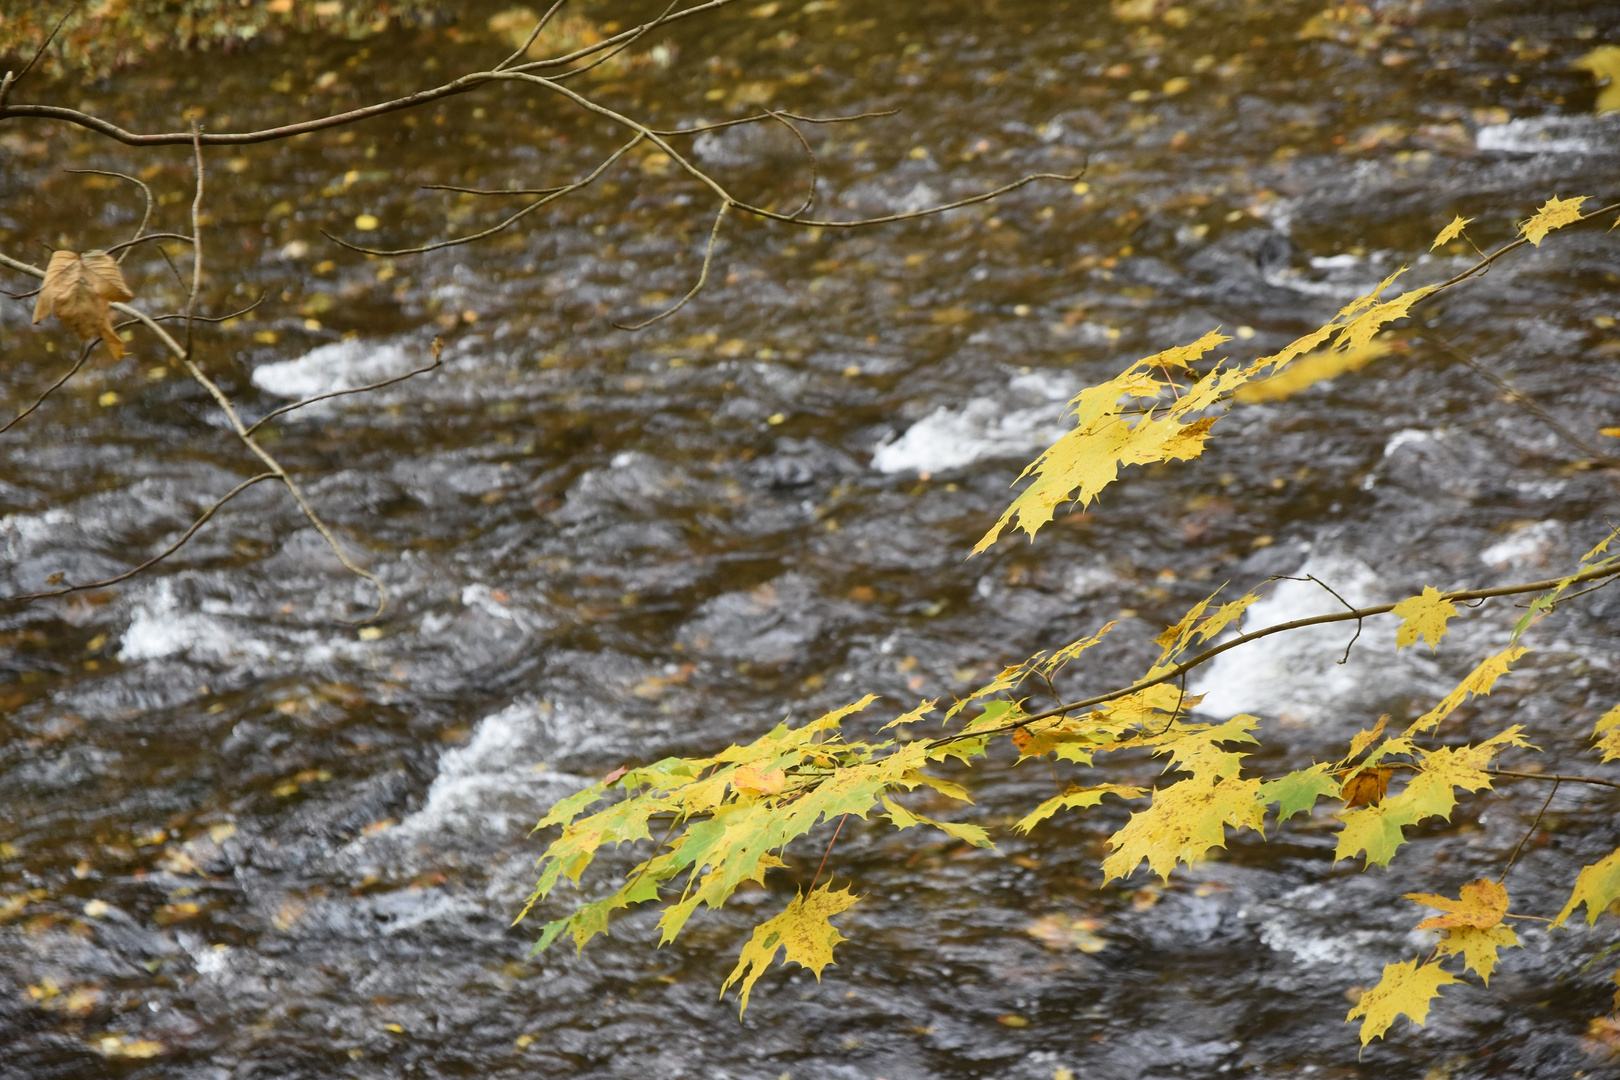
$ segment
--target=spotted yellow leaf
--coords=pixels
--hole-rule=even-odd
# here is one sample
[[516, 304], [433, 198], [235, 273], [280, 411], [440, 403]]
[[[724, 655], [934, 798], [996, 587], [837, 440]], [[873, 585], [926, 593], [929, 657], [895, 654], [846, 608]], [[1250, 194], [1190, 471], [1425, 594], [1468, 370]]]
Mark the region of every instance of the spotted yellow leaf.
[[1347, 1022], [1362, 1017], [1360, 1037], [1363, 1047], [1373, 1039], [1382, 1037], [1400, 1015], [1406, 1015], [1414, 1023], [1422, 1027], [1426, 1019], [1432, 999], [1438, 995], [1442, 987], [1462, 981], [1435, 963], [1421, 965], [1416, 959], [1386, 965], [1379, 983], [1364, 993], [1346, 1017]]
[[833, 948], [845, 938], [828, 920], [855, 904], [857, 897], [847, 890], [833, 891], [829, 885], [815, 890], [807, 897], [798, 895], [782, 913], [756, 927], [750, 940], [743, 948], [738, 963], [723, 985], [722, 994], [736, 982], [741, 981], [739, 1014], [746, 1010], [752, 987], [774, 959], [779, 949], [784, 951], [784, 962], [797, 963], [812, 971], [818, 980], [824, 967], [833, 962]]

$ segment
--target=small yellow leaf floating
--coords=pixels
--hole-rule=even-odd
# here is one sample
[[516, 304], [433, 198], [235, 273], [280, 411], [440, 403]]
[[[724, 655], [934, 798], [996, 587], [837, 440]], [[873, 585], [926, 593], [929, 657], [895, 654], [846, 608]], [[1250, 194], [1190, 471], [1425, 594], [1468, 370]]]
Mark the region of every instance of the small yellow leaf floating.
[[82, 255], [60, 249], [51, 256], [33, 313], [33, 323], [38, 324], [52, 313], [83, 341], [100, 336], [114, 359], [121, 359], [125, 353], [124, 344], [117, 334], [111, 316], [110, 303], [133, 300], [133, 296], [116, 261], [104, 251], [89, 251]]
[[1466, 226], [1476, 219], [1471, 218], [1465, 219], [1458, 214], [1437, 236], [1431, 246], [1431, 251], [1456, 238], [1462, 234]]
[[1601, 429], [1599, 433], [1605, 436], [1620, 438], [1620, 425], [1613, 427], [1605, 427]]
[[1392, 612], [1401, 620], [1396, 639], [1398, 648], [1413, 644], [1421, 637], [1433, 650], [1447, 632], [1447, 621], [1457, 613], [1457, 608], [1434, 587], [1426, 586], [1420, 595], [1409, 598], [1395, 605]]
[[1099, 952], [1108, 947], [1108, 941], [1093, 932], [1103, 924], [1098, 920], [1086, 918], [1072, 918], [1058, 913], [1041, 917], [1025, 929], [1027, 933], [1048, 948], [1057, 951], [1076, 950], [1089, 955]]
[[1029, 1020], [1019, 1014], [1007, 1013], [997, 1017], [998, 1023], [1011, 1028], [1023, 1028], [1029, 1026]]
[[1417, 929], [1448, 929], [1462, 927], [1485, 929], [1498, 925], [1506, 913], [1509, 905], [1509, 896], [1504, 886], [1488, 879], [1481, 879], [1462, 885], [1458, 901], [1437, 894], [1415, 893], [1405, 894], [1405, 898], [1426, 906], [1442, 910], [1445, 914], [1428, 918], [1418, 924]]
[[1439, 994], [1441, 987], [1462, 981], [1436, 964], [1420, 965], [1417, 959], [1386, 965], [1378, 985], [1365, 992], [1346, 1017], [1346, 1022], [1362, 1017], [1360, 1036], [1363, 1047], [1374, 1038], [1382, 1037], [1397, 1017], [1404, 1014], [1420, 1027], [1424, 1024], [1432, 999]]
[[1520, 230], [1523, 237], [1537, 247], [1549, 232], [1581, 219], [1580, 207], [1589, 197], [1582, 196], [1568, 199], [1553, 198], [1544, 203], [1530, 219], [1523, 223]]
[[755, 928], [752, 938], [743, 948], [738, 963], [722, 987], [722, 995], [735, 981], [742, 980], [739, 1014], [746, 1010], [751, 989], [773, 960], [779, 948], [785, 951], [784, 961], [797, 963], [813, 972], [819, 980], [824, 966], [833, 963], [833, 947], [845, 939], [829, 920], [855, 903], [858, 898], [846, 889], [835, 892], [828, 885], [816, 890], [808, 896], [798, 895], [783, 912]]
[[373, 231], [377, 229], [380, 224], [379, 220], [376, 216], [369, 214], [360, 214], [354, 220], [354, 225], [357, 230], [364, 231]]
[[110, 1058], [137, 1059], [147, 1059], [156, 1057], [162, 1054], [165, 1048], [161, 1043], [155, 1041], [113, 1036], [104, 1036], [97, 1041], [96, 1047], [103, 1056]]

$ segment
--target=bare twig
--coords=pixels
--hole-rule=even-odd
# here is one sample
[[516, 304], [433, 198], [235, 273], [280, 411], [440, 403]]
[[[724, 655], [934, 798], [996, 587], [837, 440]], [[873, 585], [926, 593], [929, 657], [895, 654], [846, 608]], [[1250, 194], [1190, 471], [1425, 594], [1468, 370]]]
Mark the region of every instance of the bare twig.
[[0, 428], [0, 434], [7, 432], [36, 410], [57, 390], [68, 382], [85, 364], [100, 339], [95, 338], [83, 345], [77, 361], [33, 402]]
[[1499, 883], [1504, 880], [1526, 843], [1535, 832], [1558, 789], [1561, 781], [1555, 780], [1547, 797], [1531, 824], [1514, 848], [1501, 873], [1497, 879]]
[[808, 116], [784, 110], [770, 111], [733, 119], [704, 124], [688, 128], [666, 129], [652, 129], [654, 134], [669, 137], [703, 134], [736, 126], [762, 122], [777, 117], [785, 117], [790, 120], [813, 124], [830, 124], [850, 122], [863, 119], [889, 117], [899, 114], [898, 108], [829, 117]]
[[244, 481], [213, 503], [179, 538], [158, 554], [122, 574], [99, 581], [69, 586], [51, 591], [15, 596], [5, 598], [5, 602], [24, 602], [61, 596], [84, 591], [109, 587], [134, 577], [172, 555], [182, 547], [228, 502], [246, 489], [263, 481], [278, 478], [275, 472], [263, 472]]
[[559, 80], [574, 77], [585, 73], [603, 64], [628, 48], [637, 40], [653, 29], [664, 24], [680, 0], [670, 0], [669, 4], [657, 19], [647, 23], [636, 29], [634, 33], [612, 49], [605, 51], [589, 63], [558, 74], [555, 78]]
[[51, 31], [40, 44], [24, 67], [14, 77], [9, 71], [0, 85], [0, 108], [4, 107], [10, 91], [16, 87], [32, 70], [54, 40], [78, 4], [70, 3]]
[[[997, 728], [942, 736], [930, 742], [930, 749], [963, 739], [1011, 732], [1038, 721], [1064, 715], [1119, 699], [1172, 680], [1228, 651], [1259, 639], [1311, 626], [1358, 620], [1390, 612], [1397, 605], [1390, 603], [1355, 609], [1342, 613], [1331, 613], [1298, 619], [1249, 632], [1212, 647], [1158, 674], [1127, 686], [1027, 716]], [[1442, 594], [1443, 600], [1458, 601], [1541, 592], [1567, 584], [1609, 579], [1620, 575], [1620, 565], [1595, 568], [1569, 577], [1481, 589], [1455, 591]], [[1540, 779], [1542, 774], [1505, 773], [1501, 775], [1518, 775]], [[1620, 788], [1620, 783], [1587, 780], [1612, 786]]]
[[1547, 781], [1555, 783], [1578, 783], [1620, 789], [1620, 782], [1595, 777], [1565, 774], [1533, 773], [1496, 769], [1484, 769], [1489, 775], [1520, 779]]
[[286, 405], [274, 410], [247, 427], [247, 433], [251, 434], [264, 424], [278, 416], [300, 409], [317, 402], [343, 396], [373, 391], [435, 370], [442, 366], [441, 354], [443, 347], [442, 338], [434, 337], [431, 347], [432, 360], [430, 364], [403, 374], [363, 386], [321, 394]]
[[800, 144], [806, 153], [810, 169], [807, 193], [804, 200], [798, 208], [788, 216], [797, 218], [811, 209], [817, 194], [818, 178], [818, 162], [813, 149], [807, 139], [792, 122], [779, 113], [767, 110], [771, 116], [790, 132]]
[[657, 315], [635, 324], [613, 323], [617, 328], [628, 331], [638, 331], [670, 317], [679, 311], [703, 289], [707, 281], [716, 244], [725, 215], [731, 204], [723, 201], [713, 224], [698, 279], [689, 291], [675, 304]]
[[1485, 367], [1441, 336], [1430, 331], [1424, 336], [1447, 354], [1464, 364], [1494, 385], [1512, 400], [1533, 414], [1573, 447], [1596, 462], [1608, 465], [1617, 464], [1616, 459], [1590, 444], [1556, 418], [1539, 403], [1521, 391], [1506, 379]]
[[849, 817], [847, 813], [841, 816], [832, 836], [825, 850], [822, 858], [809, 887], [806, 891], [807, 895], [814, 892], [815, 887], [837, 840], [843, 826]]
[[321, 230], [323, 236], [344, 248], [377, 257], [392, 257], [411, 254], [418, 254], [473, 242], [501, 232], [532, 212], [595, 181], [610, 167], [642, 141], [643, 136], [638, 134], [610, 155], [582, 179], [556, 189], [519, 210], [496, 225], [473, 234], [410, 248], [392, 250], [374, 249], [354, 244]]
[[[121, 179], [134, 184], [139, 187], [143, 194], [145, 202], [142, 218], [131, 239], [123, 243], [106, 249], [108, 253], [128, 248], [142, 241], [151, 218], [155, 204], [154, 196], [149, 186], [142, 180], [135, 176], [121, 172], [108, 170], [67, 168], [63, 171], [73, 174], [97, 175]], [[178, 234], [159, 234], [163, 237], [190, 240]], [[127, 250], [119, 256], [117, 261], [121, 263], [127, 254]]]
[[498, 71], [503, 70], [524, 56], [530, 47], [532, 47], [551, 20], [568, 0], [555, 0], [551, 7], [539, 18], [526, 40], [511, 54], [504, 60], [497, 64], [493, 70]]
[[[433, 88], [336, 114], [253, 131], [229, 133], [202, 133], [201, 142], [205, 145], [243, 145], [276, 141], [347, 125], [390, 113], [412, 109], [483, 87], [510, 73], [563, 66], [613, 47], [643, 32], [645, 23], [563, 56], [522, 64], [499, 71], [471, 72]], [[134, 133], [91, 113], [58, 105], [0, 105], [0, 119], [29, 118], [57, 120], [79, 126], [132, 146], [189, 145], [193, 140], [192, 132]], [[662, 17], [659, 24], [665, 25], [729, 6], [738, 0], [708, 0]]]

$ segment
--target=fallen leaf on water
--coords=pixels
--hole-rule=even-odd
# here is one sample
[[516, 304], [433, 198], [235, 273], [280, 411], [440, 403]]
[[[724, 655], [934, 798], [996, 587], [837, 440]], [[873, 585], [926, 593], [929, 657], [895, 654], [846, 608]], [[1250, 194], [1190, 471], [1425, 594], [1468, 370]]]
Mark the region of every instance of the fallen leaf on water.
[[133, 300], [133, 296], [116, 261], [104, 251], [89, 251], [82, 255], [60, 249], [52, 255], [34, 308], [33, 321], [36, 325], [52, 313], [83, 341], [100, 336], [114, 359], [121, 359], [125, 353], [124, 344], [117, 334], [111, 316], [110, 303]]

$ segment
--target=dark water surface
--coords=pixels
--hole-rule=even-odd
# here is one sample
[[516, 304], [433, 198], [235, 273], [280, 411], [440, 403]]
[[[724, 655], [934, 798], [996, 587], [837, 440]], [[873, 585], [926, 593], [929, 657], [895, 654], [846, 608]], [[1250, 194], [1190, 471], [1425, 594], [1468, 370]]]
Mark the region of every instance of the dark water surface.
[[[774, 969], [743, 1019], [716, 994], [749, 925], [777, 912], [819, 860], [821, 838], [789, 854], [790, 868], [662, 950], [644, 913], [586, 950], [526, 959], [533, 930], [509, 928], [541, 848], [525, 831], [553, 800], [622, 763], [699, 752], [877, 691], [893, 706], [964, 690], [1008, 662], [1126, 618], [1064, 692], [1104, 689], [1143, 670], [1153, 635], [1221, 580], [1245, 589], [1274, 573], [1315, 573], [1353, 600], [1546, 577], [1572, 565], [1614, 514], [1614, 477], [1431, 340], [1437, 332], [1590, 438], [1620, 415], [1614, 327], [1620, 248], [1598, 228], [1557, 235], [1435, 306], [1388, 357], [1284, 404], [1238, 407], [1201, 461], [1132, 473], [1092, 511], [964, 561], [1078, 387], [1222, 324], [1243, 356], [1281, 345], [1405, 262], [1420, 283], [1455, 273], [1468, 250], [1426, 252], [1437, 229], [1460, 211], [1480, 245], [1500, 243], [1549, 195], [1614, 197], [1620, 126], [1591, 116], [1596, 90], [1568, 61], [1620, 35], [1620, 6], [1523, 1], [1388, 7], [1338, 40], [1298, 39], [1317, 5], [1220, 0], [1130, 22], [1097, 3], [785, 3], [769, 18], [740, 9], [672, 33], [662, 57], [588, 84], [603, 101], [670, 127], [738, 114], [751, 100], [813, 114], [900, 107], [901, 115], [811, 131], [827, 214], [881, 213], [963, 196], [1029, 171], [1089, 170], [1087, 192], [1047, 183], [948, 217], [847, 234], [729, 222], [708, 291], [677, 317], [633, 336], [611, 325], [651, 314], [692, 282], [714, 209], [701, 188], [640, 159], [485, 245], [379, 262], [323, 240], [374, 214], [377, 242], [403, 246], [493, 223], [504, 205], [414, 185], [545, 186], [583, 174], [622, 136], [527, 89], [489, 90], [331, 135], [211, 155], [208, 311], [225, 312], [269, 291], [254, 316], [205, 333], [201, 355], [251, 417], [297, 395], [406, 370], [444, 333], [444, 371], [277, 421], [271, 444], [394, 596], [379, 636], [343, 626], [371, 603], [277, 489], [251, 489], [159, 570], [106, 592], [0, 614], [0, 1077], [667, 1077], [788, 1078], [1617, 1077], [1604, 968], [1576, 970], [1616, 929], [1526, 930], [1489, 987], [1450, 987], [1422, 1030], [1401, 1022], [1359, 1061], [1345, 993], [1428, 945], [1403, 894], [1496, 874], [1547, 794], [1542, 784], [1463, 802], [1456, 825], [1428, 824], [1389, 874], [1334, 866], [1327, 809], [1264, 845], [1252, 834], [1162, 890], [1143, 876], [1099, 890], [1096, 864], [1120, 810], [1058, 819], [1024, 840], [1004, 827], [1053, 790], [1049, 771], [997, 761], [967, 777], [1002, 854], [852, 823], [828, 865], [863, 895], [825, 979]], [[94, 366], [0, 443], [0, 590], [108, 576], [159, 550], [209, 502], [255, 469], [202, 393], [141, 339], [122, 363]], [[216, 131], [268, 123], [296, 111], [339, 107], [489, 62], [502, 48], [471, 4], [455, 27], [161, 62], [110, 81], [32, 90], [148, 130], [178, 128], [193, 104]], [[1348, 665], [1334, 665], [1346, 633], [1231, 654], [1201, 679], [1206, 709], [1265, 718], [1268, 772], [1330, 758], [1379, 711], [1413, 716], [1505, 635], [1519, 612], [1502, 601], [1460, 620], [1438, 655], [1394, 650], [1392, 625], [1370, 622]], [[0, 132], [0, 246], [20, 258], [117, 242], [139, 218], [131, 190], [59, 166], [140, 170], [162, 198], [158, 227], [182, 229], [190, 182], [185, 148], [134, 153], [72, 129], [11, 124]], [[1447, 738], [1525, 723], [1551, 767], [1596, 773], [1585, 736], [1620, 693], [1611, 641], [1620, 606], [1607, 591], [1566, 606], [1531, 635], [1537, 651]], [[1563, 787], [1508, 880], [1516, 911], [1553, 914], [1575, 870], [1615, 846], [1612, 793]], [[790, 209], [808, 179], [790, 135], [767, 127], [697, 140], [697, 157], [740, 191]], [[10, 300], [0, 311], [7, 416], [63, 369], [67, 336]], [[150, 247], [125, 264], [143, 305], [172, 309], [180, 288]], [[1316, 586], [1282, 583], [1249, 625], [1333, 609]], [[592, 12], [628, 21], [647, 4]]]

